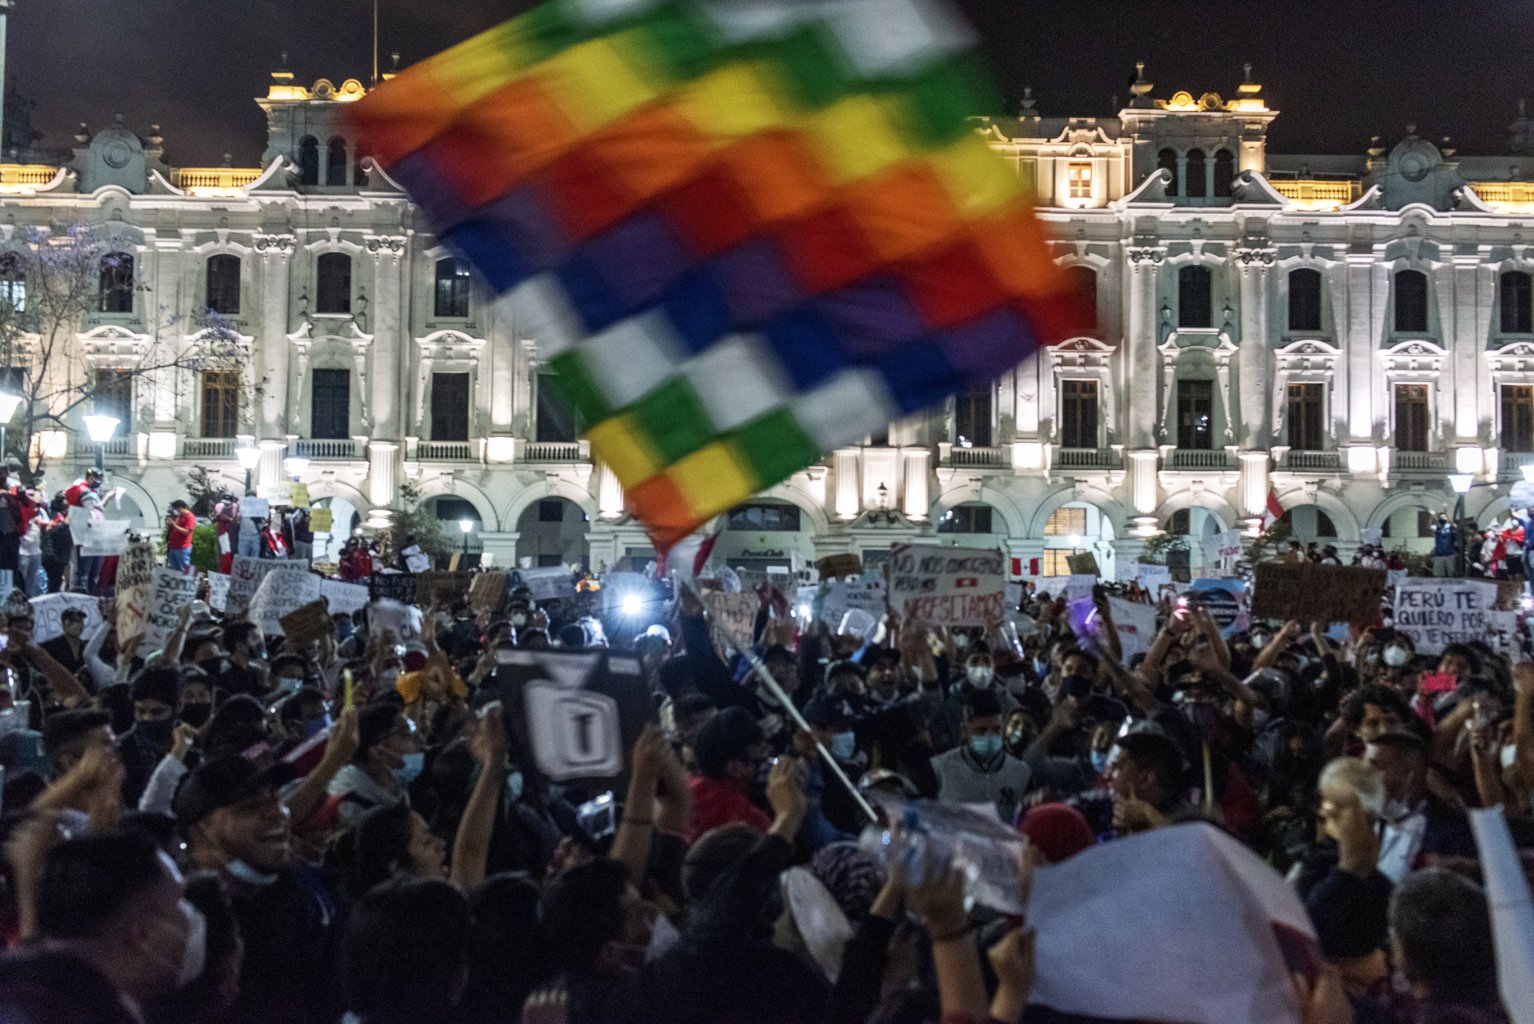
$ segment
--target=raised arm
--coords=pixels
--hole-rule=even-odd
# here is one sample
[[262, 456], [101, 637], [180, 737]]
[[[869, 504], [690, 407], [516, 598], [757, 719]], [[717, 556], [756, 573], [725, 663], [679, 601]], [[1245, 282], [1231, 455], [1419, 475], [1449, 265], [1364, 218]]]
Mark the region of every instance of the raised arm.
[[497, 807], [505, 780], [507, 743], [501, 703], [497, 701], [484, 706], [470, 742], [470, 748], [480, 766], [480, 773], [460, 821], [452, 853], [451, 880], [462, 889], [468, 889], [484, 879]]
[[655, 822], [655, 801], [662, 769], [662, 762], [669, 749], [665, 735], [654, 723], [646, 724], [633, 749], [630, 779], [622, 816], [609, 854], [610, 858], [624, 865], [630, 880], [637, 888], [646, 876]]

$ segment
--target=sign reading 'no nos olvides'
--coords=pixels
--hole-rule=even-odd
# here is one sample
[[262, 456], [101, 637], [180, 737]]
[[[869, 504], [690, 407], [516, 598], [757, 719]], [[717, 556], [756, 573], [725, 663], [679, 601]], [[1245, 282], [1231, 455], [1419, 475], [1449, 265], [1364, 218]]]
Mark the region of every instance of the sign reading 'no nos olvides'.
[[892, 605], [907, 619], [935, 625], [982, 625], [1001, 618], [1004, 612], [1004, 560], [1000, 551], [994, 551], [914, 545], [896, 545], [892, 549], [885, 573]]

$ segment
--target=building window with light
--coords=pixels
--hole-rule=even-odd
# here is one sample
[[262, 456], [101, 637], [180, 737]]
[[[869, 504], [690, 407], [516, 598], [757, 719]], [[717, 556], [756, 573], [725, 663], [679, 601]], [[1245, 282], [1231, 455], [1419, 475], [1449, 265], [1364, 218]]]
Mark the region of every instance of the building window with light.
[[436, 261], [435, 272], [434, 315], [439, 318], [465, 318], [469, 316], [469, 300], [471, 280], [470, 268], [467, 261], [457, 257], [446, 257]]
[[1429, 386], [1425, 384], [1398, 384], [1394, 386], [1395, 448], [1400, 451], [1425, 452], [1429, 450], [1430, 417], [1429, 404]]
[[728, 512], [726, 518], [727, 528], [731, 530], [766, 532], [798, 532], [801, 527], [800, 509], [794, 505], [770, 503], [753, 503], [735, 507]]
[[1087, 201], [1091, 199], [1093, 194], [1093, 164], [1089, 161], [1073, 161], [1068, 164], [1067, 172], [1068, 198], [1075, 201]]
[[201, 379], [202, 417], [202, 436], [206, 438], [233, 438], [237, 435], [239, 414], [240, 376], [237, 370], [204, 370]]
[[988, 534], [993, 532], [993, 509], [989, 506], [981, 504], [963, 504], [948, 510], [940, 519], [937, 525], [937, 533], [942, 534]]
[[1193, 450], [1212, 450], [1214, 437], [1213, 418], [1213, 382], [1209, 380], [1178, 380], [1176, 384], [1177, 422], [1177, 448]]
[[1516, 453], [1534, 453], [1534, 386], [1514, 385], [1504, 385], [1500, 387], [1501, 411], [1501, 427], [1500, 442], [1502, 451]]

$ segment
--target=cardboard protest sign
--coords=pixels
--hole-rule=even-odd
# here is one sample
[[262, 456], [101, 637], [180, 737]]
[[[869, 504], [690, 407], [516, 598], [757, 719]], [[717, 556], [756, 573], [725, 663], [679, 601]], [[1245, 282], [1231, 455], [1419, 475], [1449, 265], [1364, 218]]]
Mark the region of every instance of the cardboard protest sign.
[[319, 600], [322, 580], [302, 565], [293, 564], [270, 570], [264, 576], [249, 604], [249, 617], [268, 635], [284, 635], [283, 617], [304, 605]]
[[416, 576], [411, 573], [402, 573], [395, 571], [374, 572], [368, 579], [368, 591], [370, 599], [375, 601], [382, 599], [392, 600], [407, 605], [415, 603], [416, 594]]
[[65, 609], [77, 610], [85, 613], [84, 636], [90, 637], [103, 620], [100, 608], [100, 599], [89, 595], [69, 593], [54, 593], [31, 599], [30, 603], [34, 616], [33, 638], [35, 642], [41, 643], [61, 636], [63, 632], [61, 617]]
[[652, 719], [655, 711], [636, 658], [600, 653], [518, 651], [496, 669], [495, 684], [501, 695], [513, 750], [523, 751], [523, 771], [538, 771], [555, 782], [587, 781], [594, 790], [618, 788], [612, 784], [626, 771], [628, 755], [644, 724]]
[[712, 633], [715, 648], [722, 660], [728, 661], [735, 644], [727, 637], [733, 637], [746, 644], [751, 643], [754, 635], [754, 622], [761, 603], [755, 593], [726, 594], [720, 591], [703, 596], [713, 626]]
[[155, 568], [155, 552], [152, 544], [143, 540], [136, 540], [130, 544], [118, 562], [117, 579], [116, 624], [119, 644], [145, 635]]
[[1256, 618], [1323, 622], [1372, 623], [1379, 614], [1380, 602], [1386, 583], [1386, 574], [1383, 570], [1341, 566], [1327, 566], [1308, 563], [1293, 564], [1264, 562], [1254, 566], [1255, 585], [1251, 613]]
[[208, 597], [208, 604], [212, 609], [222, 613], [226, 610], [231, 577], [227, 574], [211, 572], [207, 574], [209, 588]]
[[849, 553], [833, 555], [817, 560], [815, 566], [821, 579], [859, 575], [862, 571], [862, 562], [858, 555]]
[[416, 601], [424, 606], [436, 600], [444, 604], [449, 604], [466, 597], [471, 580], [472, 574], [465, 571], [456, 572], [429, 571], [416, 574]]
[[1004, 618], [1005, 559], [1000, 552], [924, 545], [895, 545], [885, 570], [891, 605], [908, 621], [951, 626], [983, 625]]
[[1100, 569], [1094, 554], [1090, 552], [1067, 555], [1067, 565], [1071, 575], [1083, 575], [1097, 577], [1101, 575]]
[[1122, 598], [1109, 596], [1109, 606], [1115, 629], [1118, 635], [1123, 657], [1126, 661], [1135, 654], [1147, 653], [1155, 639], [1157, 614], [1156, 606], [1133, 602]]
[[232, 561], [227, 594], [225, 601], [225, 613], [232, 615], [242, 615], [250, 608], [250, 603], [266, 574], [287, 564], [285, 560], [263, 559], [245, 556], [235, 556]]
[[528, 568], [519, 570], [520, 585], [527, 587], [534, 602], [555, 599], [569, 599], [575, 596], [574, 578], [569, 569], [563, 566]]
[[145, 610], [144, 643], [148, 649], [161, 647], [180, 622], [179, 614], [181, 609], [190, 605], [196, 598], [198, 583], [197, 577], [166, 568], [155, 568]]
[[[307, 484], [299, 482], [293, 482], [290, 487], [289, 502], [290, 506], [296, 509], [307, 509], [311, 507], [311, 501]], [[311, 530], [312, 528], [312, 515], [311, 517]]]
[[493, 615], [499, 612], [509, 586], [509, 575], [503, 572], [482, 572], [474, 575], [470, 583], [468, 597], [470, 608], [476, 613], [488, 613]]
[[82, 526], [71, 526], [71, 535], [81, 548], [81, 556], [92, 557], [122, 555], [128, 547], [130, 522], [126, 520], [87, 520]]
[[1489, 614], [1496, 603], [1497, 590], [1495, 582], [1469, 579], [1406, 578], [1397, 588], [1394, 605], [1394, 627], [1410, 637], [1417, 652], [1423, 654], [1439, 654], [1445, 645], [1485, 639]]
[[1523, 577], [1495, 581], [1498, 589], [1496, 608], [1504, 610], [1512, 610], [1517, 608], [1525, 589]]
[[321, 595], [327, 601], [330, 614], [352, 614], [366, 606], [369, 599], [368, 587], [362, 585], [336, 580], [328, 579], [321, 582]]
[[299, 607], [280, 618], [281, 628], [287, 638], [297, 644], [305, 644], [317, 641], [332, 634], [334, 629], [330, 611], [323, 597]]
[[322, 508], [312, 508], [310, 512], [310, 528], [315, 533], [330, 533], [333, 528], [333, 512], [329, 507]]

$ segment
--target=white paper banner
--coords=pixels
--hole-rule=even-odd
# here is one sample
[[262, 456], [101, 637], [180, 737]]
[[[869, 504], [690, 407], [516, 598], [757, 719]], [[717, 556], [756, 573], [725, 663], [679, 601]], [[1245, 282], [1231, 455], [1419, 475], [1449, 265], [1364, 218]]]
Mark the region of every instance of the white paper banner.
[[330, 614], [352, 614], [366, 606], [368, 601], [368, 591], [365, 585], [350, 583], [338, 580], [326, 579], [321, 582], [320, 594], [327, 600]]
[[180, 609], [190, 605], [196, 598], [198, 583], [197, 577], [165, 568], [155, 568], [145, 613], [144, 642], [146, 651], [161, 647], [180, 623]]
[[1148, 652], [1155, 638], [1157, 614], [1155, 606], [1133, 602], [1117, 597], [1109, 596], [1109, 605], [1115, 629], [1118, 634], [1123, 657], [1126, 661], [1134, 655]]
[[1463, 579], [1406, 578], [1397, 586], [1394, 607], [1394, 627], [1410, 637], [1418, 654], [1439, 654], [1447, 644], [1484, 640], [1488, 625], [1488, 616], [1496, 603], [1498, 588], [1495, 582]]
[[268, 571], [261, 581], [250, 603], [250, 619], [259, 625], [265, 635], [285, 635], [280, 619], [300, 607], [319, 599], [322, 579], [298, 564]]
[[527, 568], [519, 570], [522, 585], [527, 587], [534, 601], [573, 598], [575, 594], [574, 579], [569, 569], [563, 566], [554, 567]]
[[1004, 619], [1005, 560], [1001, 552], [922, 545], [897, 545], [892, 548], [886, 570], [891, 605], [907, 620], [936, 625], [984, 625]]
[[53, 593], [32, 599], [30, 603], [34, 616], [33, 641], [40, 643], [63, 635], [61, 616], [65, 609], [75, 609], [86, 613], [84, 636], [90, 637], [103, 620], [99, 607], [100, 599], [89, 595], [68, 593]]

